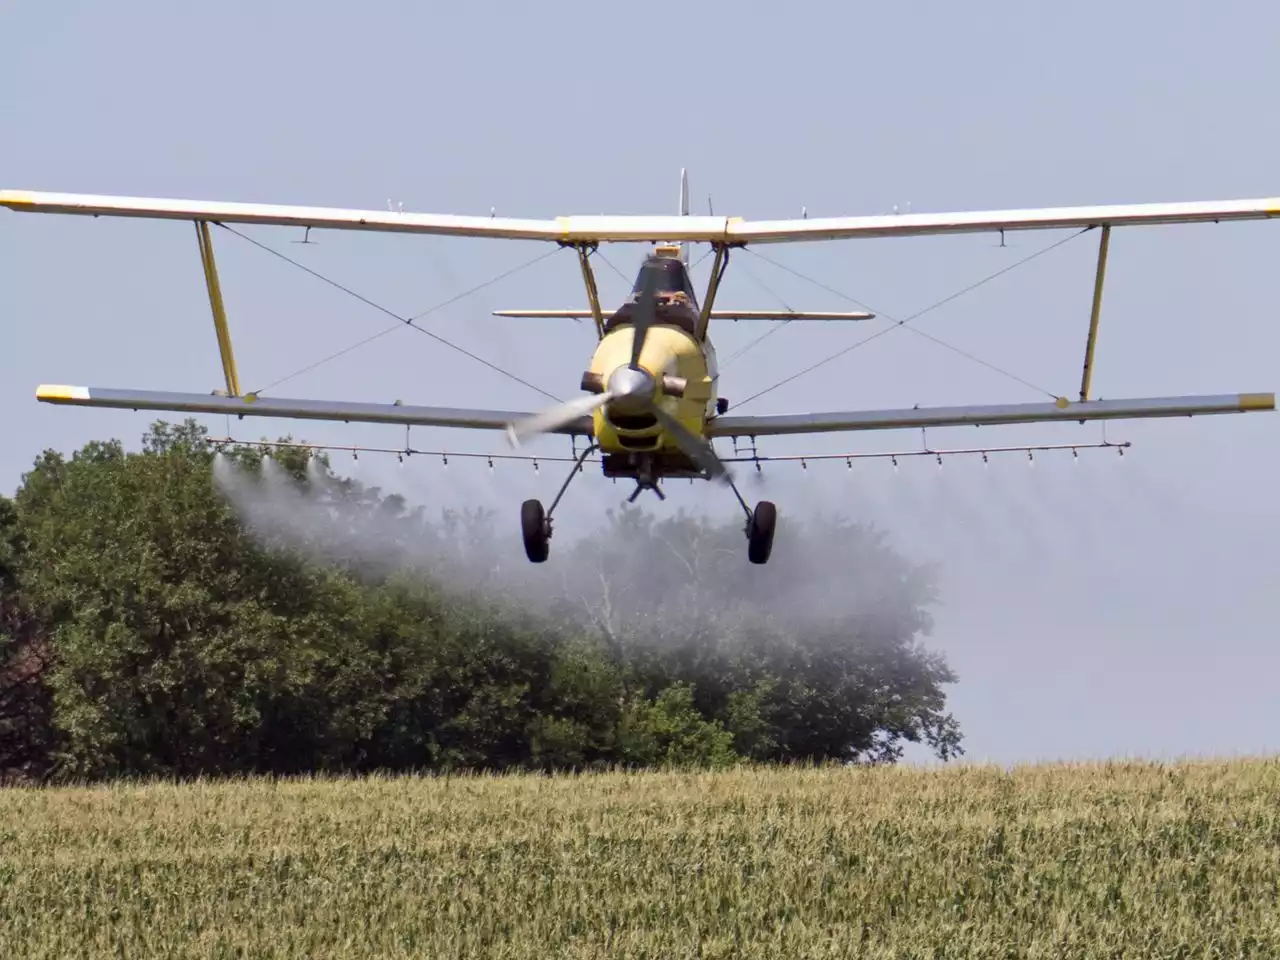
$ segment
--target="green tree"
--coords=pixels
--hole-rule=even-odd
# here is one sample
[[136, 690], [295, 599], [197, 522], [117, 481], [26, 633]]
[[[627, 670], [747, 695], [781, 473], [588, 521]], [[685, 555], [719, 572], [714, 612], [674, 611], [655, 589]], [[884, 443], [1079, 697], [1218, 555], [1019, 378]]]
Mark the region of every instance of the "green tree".
[[[747, 564], [739, 523], [718, 524], [677, 513], [658, 521], [636, 507], [614, 514], [598, 534], [561, 548], [553, 575], [524, 561], [515, 538], [486, 511], [445, 512], [433, 523], [425, 509], [333, 473], [327, 462], [287, 446], [212, 448], [198, 424], [155, 423], [136, 453], [116, 442], [88, 444], [68, 459], [51, 451], [39, 458], [12, 502], [0, 501], [0, 610], [5, 616], [0, 679], [0, 745], [33, 768], [56, 761], [66, 775], [97, 777], [136, 773], [201, 774], [259, 771], [486, 768], [582, 769], [613, 764], [716, 765], [739, 760], [892, 762], [907, 741], [926, 742], [943, 758], [960, 753], [958, 728], [945, 709], [944, 685], [955, 680], [942, 658], [921, 646], [933, 597], [930, 572], [908, 564], [874, 531], [837, 518], [783, 523], [768, 567]], [[29, 724], [20, 726], [4, 691], [21, 688]], [[26, 677], [15, 670], [38, 652], [40, 668]]]
[[285, 767], [322, 765], [340, 754], [343, 744], [368, 729], [368, 718], [330, 694], [364, 676], [372, 683], [375, 666], [347, 643], [346, 629], [361, 611], [361, 594], [331, 572], [259, 550], [245, 534], [209, 480], [211, 453], [196, 425], [156, 425], [139, 453], [127, 455], [119, 444], [90, 444], [68, 462], [46, 455], [16, 497], [28, 546], [23, 565], [22, 592], [29, 604], [48, 612], [57, 657], [49, 678], [66, 772], [86, 776], [128, 772], [185, 774]]
[[693, 688], [690, 684], [677, 682], [663, 689], [655, 698], [629, 703], [619, 720], [619, 759], [625, 764], [638, 766], [719, 767], [730, 765], [741, 758], [733, 750], [733, 734], [718, 720], [704, 718], [694, 703]]
[[46, 681], [52, 657], [51, 647], [40, 620], [23, 600], [19, 591], [18, 577], [23, 550], [15, 506], [9, 499], [0, 497], [0, 782], [10, 778], [38, 778], [47, 773], [53, 747], [52, 696]]

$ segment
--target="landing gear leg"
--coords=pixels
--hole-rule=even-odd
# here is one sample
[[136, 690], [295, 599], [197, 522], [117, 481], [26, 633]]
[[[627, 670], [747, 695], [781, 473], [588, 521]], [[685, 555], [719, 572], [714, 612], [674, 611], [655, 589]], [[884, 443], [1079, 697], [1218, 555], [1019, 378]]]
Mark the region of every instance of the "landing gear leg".
[[523, 543], [527, 557], [533, 563], [545, 562], [549, 555], [549, 543], [552, 533], [551, 517], [574, 477], [581, 469], [586, 458], [599, 447], [592, 442], [579, 456], [548, 510], [544, 510], [540, 501], [536, 499], [530, 499], [523, 502], [521, 509], [521, 523]]
[[748, 540], [748, 558], [752, 564], [766, 564], [771, 554], [777, 517], [776, 505], [769, 501], [760, 501], [754, 511], [748, 506], [731, 477], [727, 479], [746, 516], [745, 533]]

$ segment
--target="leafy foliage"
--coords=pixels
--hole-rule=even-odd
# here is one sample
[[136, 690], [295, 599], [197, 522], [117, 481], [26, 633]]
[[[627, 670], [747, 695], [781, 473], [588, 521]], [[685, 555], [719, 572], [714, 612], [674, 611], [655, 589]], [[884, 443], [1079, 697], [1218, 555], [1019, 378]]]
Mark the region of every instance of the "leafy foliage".
[[928, 575], [894, 554], [877, 533], [835, 518], [782, 525], [769, 566], [748, 565], [739, 528], [678, 514], [659, 521], [633, 507], [611, 516], [607, 529], [562, 551], [555, 595], [526, 563], [512, 564], [490, 514], [447, 514], [433, 524], [422, 509], [330, 473], [327, 463], [282, 446], [265, 456], [245, 446], [216, 454], [196, 422], [154, 424], [137, 453], [117, 441], [89, 443], [68, 459], [52, 450], [39, 457], [12, 501], [0, 499], [0, 768], [73, 778], [418, 769], [578, 769], [609, 766], [721, 766], [745, 760], [890, 762], [912, 741], [927, 743], [943, 759], [960, 753], [960, 735], [941, 688], [955, 679], [942, 659], [920, 646], [933, 596]]
[[45, 678], [50, 659], [48, 642], [40, 622], [28, 609], [18, 591], [18, 572], [24, 555], [14, 504], [8, 499], [0, 498], [0, 760], [0, 777], [25, 779], [45, 773], [52, 746], [52, 698]]

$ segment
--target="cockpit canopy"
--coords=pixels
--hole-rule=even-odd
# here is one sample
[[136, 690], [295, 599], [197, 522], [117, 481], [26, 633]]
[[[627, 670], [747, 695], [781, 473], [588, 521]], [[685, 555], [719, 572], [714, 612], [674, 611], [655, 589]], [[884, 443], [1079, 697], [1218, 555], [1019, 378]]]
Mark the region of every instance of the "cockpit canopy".
[[655, 288], [658, 296], [681, 293], [687, 296], [690, 304], [696, 309], [697, 299], [684, 262], [676, 258], [661, 256], [648, 256], [641, 266], [632, 289], [633, 300], [639, 297], [650, 275], [655, 276]]
[[606, 334], [621, 326], [630, 325], [635, 308], [647, 282], [652, 278], [658, 303], [656, 309], [658, 323], [675, 325], [695, 336], [698, 311], [697, 299], [686, 267], [682, 260], [671, 257], [650, 255], [641, 265], [629, 299], [605, 321], [604, 330]]
[[654, 278], [655, 292], [658, 302], [656, 310], [658, 323], [677, 326], [692, 336], [696, 336], [698, 302], [685, 264], [679, 259], [662, 256], [649, 256], [640, 267], [630, 298], [605, 322], [604, 330], [606, 334], [619, 327], [631, 324], [633, 311], [650, 276]]

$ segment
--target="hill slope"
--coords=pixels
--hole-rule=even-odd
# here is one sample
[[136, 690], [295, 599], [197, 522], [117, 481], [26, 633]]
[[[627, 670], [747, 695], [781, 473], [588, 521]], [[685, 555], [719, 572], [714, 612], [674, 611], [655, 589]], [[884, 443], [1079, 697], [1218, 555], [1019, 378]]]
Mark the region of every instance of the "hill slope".
[[111, 955], [536, 957], [833, 956], [898, 957], [1280, 957], [1280, 762], [1234, 762], [940, 769], [740, 770], [720, 773], [205, 783], [0, 792], [0, 938], [11, 956]]

